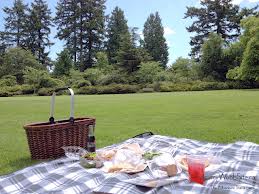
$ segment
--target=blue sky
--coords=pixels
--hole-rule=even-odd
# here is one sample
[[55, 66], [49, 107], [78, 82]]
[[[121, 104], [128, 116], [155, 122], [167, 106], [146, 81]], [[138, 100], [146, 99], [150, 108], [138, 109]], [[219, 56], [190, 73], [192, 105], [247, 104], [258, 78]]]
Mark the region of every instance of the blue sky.
[[[152, 13], [158, 11], [162, 19], [163, 25], [165, 29], [165, 37], [167, 41], [169, 48], [169, 65], [179, 57], [188, 57], [188, 53], [190, 52], [190, 48], [189, 43], [191, 34], [186, 31], [186, 27], [190, 25], [192, 21], [188, 19], [183, 19], [184, 15], [186, 11], [186, 6], [199, 6], [200, 0], [107, 0], [106, 5], [106, 14], [110, 14], [113, 9], [117, 6], [124, 10], [126, 18], [127, 18], [129, 27], [138, 27], [140, 35], [143, 28], [144, 23], [151, 12]], [[55, 60], [57, 52], [58, 54], [62, 49], [63, 43], [57, 39], [54, 38], [56, 31], [53, 27], [51, 38], [52, 42], [56, 44], [50, 48], [50, 57]], [[4, 15], [2, 9], [2, 8], [6, 6], [10, 6], [13, 4], [13, 0], [0, 0], [0, 30], [3, 30], [3, 19]], [[259, 3], [259, 0], [233, 0], [233, 4], [238, 4], [242, 7], [250, 7], [254, 6]], [[58, 0], [45, 0], [48, 2], [49, 6], [54, 13], [55, 7]], [[24, 0], [24, 2], [29, 3], [34, 0]]]

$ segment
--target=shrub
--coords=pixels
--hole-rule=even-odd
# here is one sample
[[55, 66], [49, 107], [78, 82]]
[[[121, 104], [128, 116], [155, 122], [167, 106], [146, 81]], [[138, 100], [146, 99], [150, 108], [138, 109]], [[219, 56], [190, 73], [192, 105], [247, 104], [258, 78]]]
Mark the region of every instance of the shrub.
[[137, 78], [138, 76], [139, 83], [154, 83], [152, 82], [156, 81], [157, 76], [163, 71], [162, 67], [161, 67], [160, 63], [152, 61], [152, 62], [141, 63], [140, 68], [137, 73]]
[[98, 94], [121, 94], [130, 93], [134, 93], [138, 92], [139, 88], [137, 86], [131, 85], [113, 84], [112, 85], [104, 86], [102, 86], [98, 87]]
[[152, 88], [143, 88], [142, 91], [144, 93], [150, 93], [154, 92], [154, 89]]
[[61, 80], [49, 77], [50, 76], [48, 76], [44, 78], [40, 84], [40, 87], [43, 88], [53, 88], [65, 86], [65, 83]]
[[84, 86], [86, 87], [82, 87], [78, 89], [76, 93], [79, 94], [97, 94], [98, 92], [97, 91], [97, 87], [93, 86]]
[[9, 93], [13, 95], [21, 95], [22, 94], [21, 90], [21, 86], [20, 85], [17, 85], [10, 87], [11, 86], [5, 87], [5, 90]]
[[80, 94], [121, 94], [130, 93], [134, 93], [138, 92], [139, 88], [138, 86], [132, 85], [131, 85], [113, 84], [112, 85], [102, 86], [89, 86], [83, 87], [78, 89], [77, 93]]
[[7, 86], [13, 86], [17, 84], [16, 77], [11, 75], [6, 75], [5, 77], [4, 75], [0, 81], [0, 87]]
[[119, 84], [127, 84], [129, 83], [128, 78], [125, 74], [118, 71], [114, 71], [102, 77], [99, 82], [102, 85]]
[[23, 79], [24, 71], [26, 67], [33, 67], [37, 69], [42, 67], [38, 61], [36, 59], [31, 52], [21, 48], [17, 47], [16, 48], [12, 48], [8, 49], [3, 58], [3, 62], [0, 67], [0, 76], [3, 75], [15, 75], [16, 79], [18, 83], [23, 83]]
[[229, 87], [227, 83], [223, 82], [206, 82], [196, 81], [198, 82], [194, 82], [191, 88], [191, 90], [196, 91], [211, 90], [220, 90], [229, 89]]
[[73, 83], [72, 87], [77, 88], [79, 88], [87, 86], [91, 86], [91, 85], [90, 81], [82, 79], [83, 80], [77, 80]]
[[103, 76], [103, 74], [101, 70], [93, 68], [88, 68], [90, 69], [87, 69], [83, 75], [83, 78], [89, 81], [91, 81], [89, 82], [93, 85], [97, 85]]
[[189, 83], [176, 83], [166, 82], [162, 82], [160, 85], [159, 91], [164, 92], [182, 91], [190, 91], [191, 89], [191, 84]]
[[53, 89], [51, 88], [42, 88], [38, 90], [38, 95], [41, 96], [51, 96], [53, 91]]
[[250, 82], [240, 81], [227, 81], [226, 84], [228, 85], [229, 89], [249, 89], [254, 88], [252, 87]]
[[0, 92], [0, 97], [8, 97], [13, 95], [9, 93], [10, 92], [4, 91], [3, 91], [1, 87]]
[[28, 94], [33, 94], [34, 92], [34, 87], [33, 86], [24, 84], [25, 85], [21, 85], [21, 93], [25, 95]]
[[31, 67], [26, 67], [26, 68], [24, 71], [24, 75], [25, 83], [33, 86], [35, 92], [41, 88], [47, 88], [52, 87], [52, 88], [56, 87], [60, 87], [65, 85], [65, 84], [62, 80], [51, 78], [48, 72], [47, 71], [39, 70], [35, 69]]

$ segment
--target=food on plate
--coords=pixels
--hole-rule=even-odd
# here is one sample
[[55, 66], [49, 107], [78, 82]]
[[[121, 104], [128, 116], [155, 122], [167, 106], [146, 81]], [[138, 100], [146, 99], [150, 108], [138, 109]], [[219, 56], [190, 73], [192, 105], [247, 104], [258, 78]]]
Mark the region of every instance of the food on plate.
[[153, 157], [161, 155], [161, 153], [155, 152], [146, 152], [143, 154], [143, 158], [146, 160], [152, 160], [153, 158]]
[[90, 153], [87, 153], [84, 155], [82, 157], [88, 160], [95, 160], [97, 156], [98, 155], [94, 152]]
[[131, 164], [127, 163], [118, 163], [120, 164], [116, 164], [110, 167], [108, 170], [109, 173], [113, 172], [117, 172], [123, 169], [133, 169], [134, 168]]
[[108, 161], [112, 160], [112, 159], [115, 155], [116, 154], [116, 150], [106, 150], [108, 151], [103, 151], [99, 153], [98, 152], [98, 156], [104, 160]]
[[141, 148], [139, 144], [138, 143], [135, 143], [131, 144], [125, 144], [120, 146], [119, 149], [127, 149], [132, 151], [136, 153], [137, 154], [141, 154], [141, 156], [144, 152]]
[[162, 169], [163, 170], [167, 172], [167, 174], [169, 177], [174, 176], [176, 175], [178, 170], [177, 171], [177, 166], [174, 164], [170, 164], [172, 165], [163, 166]]
[[100, 157], [103, 160], [107, 161], [111, 161], [117, 153], [118, 151], [123, 149], [123, 150], [127, 149], [125, 150], [130, 150], [135, 153], [137, 154], [141, 154], [141, 155], [143, 154], [143, 150], [140, 148], [139, 144], [135, 143], [131, 144], [124, 144], [116, 148], [108, 150], [101, 151], [97, 153], [99, 159]]
[[85, 168], [99, 168], [103, 166], [103, 162], [101, 161], [100, 160], [97, 156], [98, 155], [94, 152], [92, 153], [87, 153], [81, 157], [80, 158], [80, 162], [81, 166], [83, 166]]
[[135, 173], [139, 172], [144, 171], [147, 166], [148, 165], [142, 164], [135, 166], [129, 163], [125, 162], [124, 163], [120, 163], [112, 165], [111, 167], [107, 169], [107, 172], [111, 173], [122, 172], [131, 173]]

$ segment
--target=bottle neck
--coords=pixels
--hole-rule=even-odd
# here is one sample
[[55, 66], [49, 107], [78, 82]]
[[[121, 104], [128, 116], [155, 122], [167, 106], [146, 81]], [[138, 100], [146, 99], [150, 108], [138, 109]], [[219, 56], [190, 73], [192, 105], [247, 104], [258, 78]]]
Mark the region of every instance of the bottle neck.
[[89, 131], [88, 136], [94, 136], [94, 126], [93, 125], [89, 125]]

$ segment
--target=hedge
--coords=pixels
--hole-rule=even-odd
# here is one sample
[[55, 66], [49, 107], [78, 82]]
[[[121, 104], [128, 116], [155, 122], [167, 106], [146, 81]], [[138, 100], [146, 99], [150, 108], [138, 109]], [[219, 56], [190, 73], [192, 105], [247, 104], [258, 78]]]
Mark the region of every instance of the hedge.
[[[90, 82], [83, 82], [81, 83], [83, 87], [78, 88], [74, 88], [76, 94], [116, 94], [135, 93], [140, 92], [144, 93], [149, 92], [164, 92], [187, 91], [195, 91], [214, 90], [237, 89], [244, 89], [259, 88], [259, 83], [255, 83], [254, 82], [252, 86], [251, 83], [247, 82], [236, 81], [218, 82], [193, 81], [194, 82], [184, 83], [160, 82], [153, 83], [153, 84], [140, 85], [118, 84], [114, 84], [103, 86], [98, 85], [96, 86], [87, 86]], [[34, 90], [33, 86], [24, 84], [25, 85], [6, 86], [0, 87], [0, 97], [6, 97], [16, 95], [29, 95], [34, 93]], [[40, 96], [50, 96], [54, 90], [54, 88], [46, 87], [47, 88], [42, 88], [38, 90], [37, 94]], [[56, 95], [61, 95], [67, 93], [61, 91]]]

